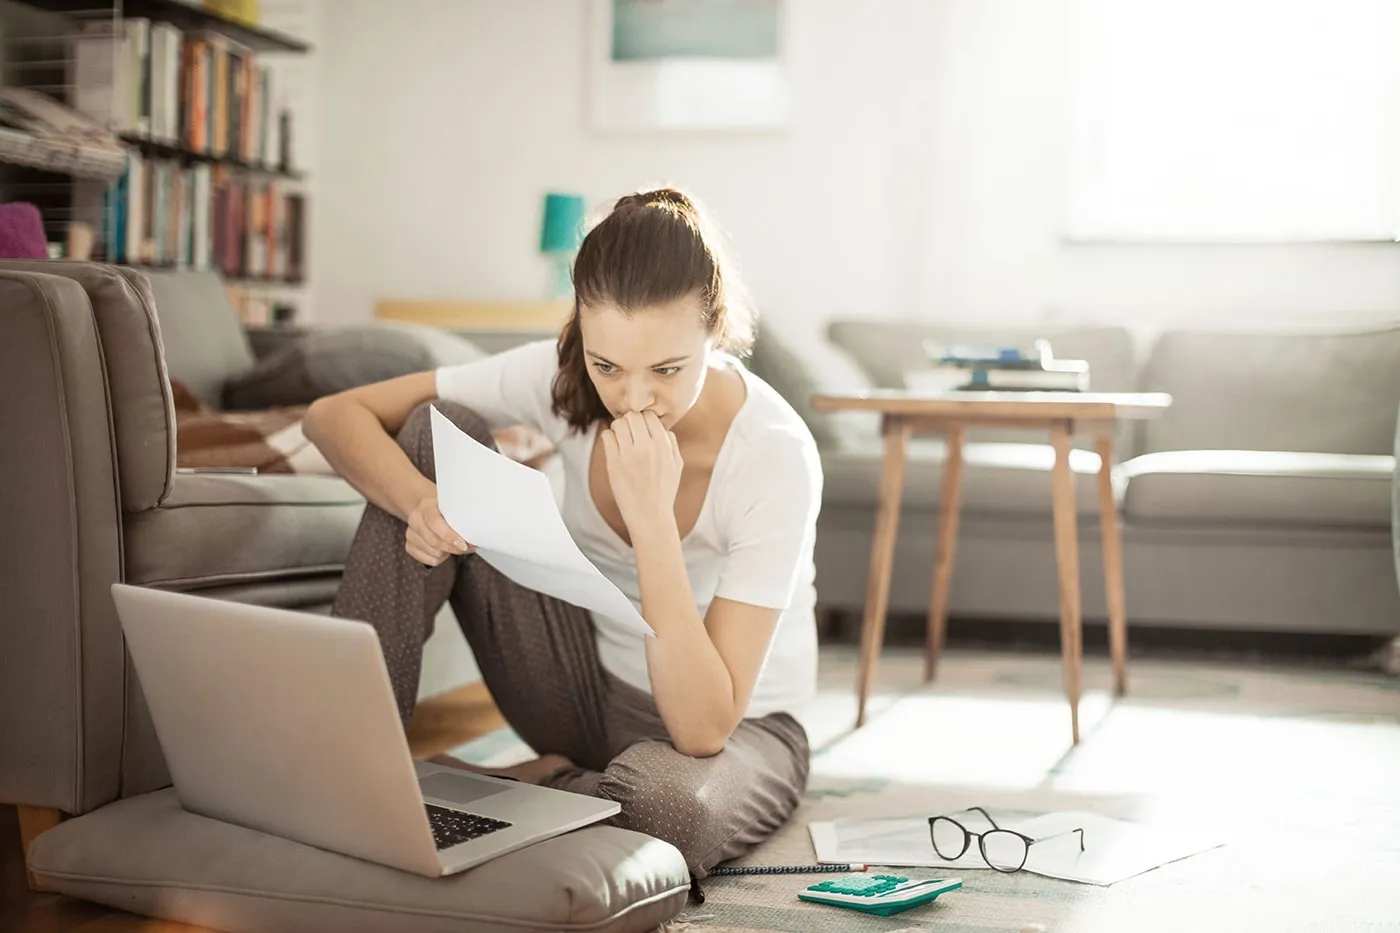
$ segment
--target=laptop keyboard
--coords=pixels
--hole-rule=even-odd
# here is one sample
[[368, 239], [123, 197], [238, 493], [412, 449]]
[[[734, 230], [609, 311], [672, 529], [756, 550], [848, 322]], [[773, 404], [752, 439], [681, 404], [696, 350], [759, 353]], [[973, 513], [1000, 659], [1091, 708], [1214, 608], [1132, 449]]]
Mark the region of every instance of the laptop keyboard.
[[429, 804], [425, 805], [437, 850], [442, 850], [511, 826], [511, 823], [493, 819], [474, 814], [448, 809]]

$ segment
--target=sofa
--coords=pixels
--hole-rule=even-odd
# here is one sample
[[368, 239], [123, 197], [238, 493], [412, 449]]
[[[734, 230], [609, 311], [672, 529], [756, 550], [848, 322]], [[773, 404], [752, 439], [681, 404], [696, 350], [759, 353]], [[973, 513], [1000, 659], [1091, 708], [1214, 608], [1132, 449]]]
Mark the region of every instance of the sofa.
[[0, 261], [0, 431], [7, 440], [0, 463], [0, 803], [18, 805], [31, 881], [36, 886], [148, 915], [234, 931], [650, 930], [675, 916], [686, 903], [690, 879], [679, 850], [662, 841], [610, 826], [591, 826], [524, 849], [447, 879], [426, 879], [192, 814], [180, 808], [116, 618], [109, 587], [118, 581], [267, 605], [323, 611], [334, 590], [364, 501], [336, 476], [185, 473], [177, 470], [174, 384], [216, 408], [229, 385], [259, 365], [218, 279], [211, 274], [159, 273], [82, 262]]
[[[1400, 633], [1400, 601], [1392, 537], [1392, 500], [1400, 387], [1400, 327], [1252, 333], [1170, 329], [1145, 337], [1120, 327], [975, 328], [923, 322], [834, 320], [825, 327], [826, 345], [813, 355], [755, 347], [753, 367], [794, 396], [814, 391], [902, 387], [908, 375], [926, 366], [923, 342], [1025, 344], [1040, 336], [1050, 340], [1057, 356], [1089, 361], [1092, 390], [1169, 392], [1174, 403], [1160, 419], [1122, 425], [1115, 442], [1114, 485], [1122, 519], [1127, 618], [1132, 625], [1387, 636]], [[1044, 434], [1013, 429], [970, 433], [964, 452], [963, 508], [950, 597], [953, 617], [1058, 621], [1057, 580], [1050, 503], [1051, 449]], [[827, 482], [815, 554], [823, 608], [858, 613], [863, 604], [881, 457], [876, 416], [837, 423], [817, 412], [803, 411], [821, 440]], [[926, 613], [934, 554], [943, 447], [938, 437], [917, 437], [911, 442], [890, 593], [890, 612]], [[1091, 449], [1075, 449], [1071, 457], [1078, 506], [1084, 617], [1090, 621], [1107, 619], [1095, 487], [1099, 459]]]

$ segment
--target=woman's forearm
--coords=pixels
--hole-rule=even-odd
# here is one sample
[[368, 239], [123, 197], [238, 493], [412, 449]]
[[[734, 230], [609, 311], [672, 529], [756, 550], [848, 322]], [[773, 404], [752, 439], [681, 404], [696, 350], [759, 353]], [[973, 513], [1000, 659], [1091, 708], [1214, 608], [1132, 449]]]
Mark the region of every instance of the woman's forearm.
[[418, 503], [435, 492], [435, 485], [418, 470], [371, 410], [354, 400], [341, 397], [321, 399], [311, 405], [302, 424], [305, 435], [320, 450], [336, 473], [374, 504], [405, 521]]
[[636, 556], [643, 615], [657, 635], [646, 639], [646, 653], [653, 694], [659, 712], [677, 750], [699, 758], [720, 752], [734, 724], [734, 693], [732, 676], [709, 636], [697, 610], [673, 515], [668, 513], [629, 531]]

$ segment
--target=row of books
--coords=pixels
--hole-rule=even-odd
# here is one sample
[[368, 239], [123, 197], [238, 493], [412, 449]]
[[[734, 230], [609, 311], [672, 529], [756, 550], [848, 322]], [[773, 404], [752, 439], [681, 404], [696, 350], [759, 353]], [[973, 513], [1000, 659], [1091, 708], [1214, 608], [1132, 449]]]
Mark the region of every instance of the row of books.
[[115, 185], [83, 181], [75, 186], [74, 217], [89, 224], [97, 236], [96, 252], [108, 262], [216, 270], [227, 277], [299, 282], [304, 276], [304, 234], [307, 213], [303, 196], [280, 180], [250, 175], [216, 164], [183, 165], [175, 160], [132, 156], [126, 172]]
[[70, 64], [71, 106], [125, 137], [147, 139], [203, 154], [261, 166], [291, 168], [291, 116], [279, 101], [274, 73], [251, 52], [221, 34], [205, 31], [187, 33], [170, 24], [141, 18], [86, 21], [74, 36]]
[[906, 374], [906, 386], [917, 391], [1066, 391], [1083, 392], [1089, 390], [1089, 365], [1083, 360], [1055, 358], [1049, 342], [1042, 339], [1029, 348], [1005, 346], [945, 345], [930, 341], [923, 345], [928, 366]]

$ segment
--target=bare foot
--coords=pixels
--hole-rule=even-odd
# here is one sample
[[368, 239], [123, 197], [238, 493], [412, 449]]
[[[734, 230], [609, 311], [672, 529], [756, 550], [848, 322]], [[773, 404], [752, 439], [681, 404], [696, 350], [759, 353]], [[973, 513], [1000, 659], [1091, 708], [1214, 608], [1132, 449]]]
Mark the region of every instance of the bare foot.
[[574, 764], [565, 756], [554, 754], [547, 754], [538, 758], [510, 767], [490, 772], [498, 776], [513, 778], [526, 783], [535, 784], [562, 768], [570, 767]]
[[487, 768], [470, 764], [448, 755], [438, 755], [427, 760], [432, 763], [485, 775], [515, 779], [522, 782], [534, 784], [558, 770], [574, 765], [569, 759], [560, 755], [549, 754], [506, 768]]

